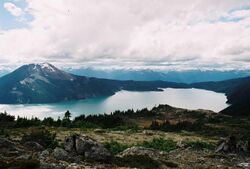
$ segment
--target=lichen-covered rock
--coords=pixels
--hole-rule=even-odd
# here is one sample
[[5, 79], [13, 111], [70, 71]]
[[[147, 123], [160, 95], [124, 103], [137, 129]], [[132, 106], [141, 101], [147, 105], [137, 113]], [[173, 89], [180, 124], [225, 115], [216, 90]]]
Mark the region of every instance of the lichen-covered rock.
[[242, 140], [234, 136], [230, 136], [222, 140], [216, 150], [216, 152], [249, 152], [250, 146], [248, 140]]
[[65, 160], [69, 159], [69, 155], [68, 152], [61, 148], [57, 147], [58, 148], [55, 148], [52, 154], [55, 159], [60, 160], [67, 161]]
[[75, 151], [78, 155], [82, 155], [86, 158], [98, 161], [103, 161], [108, 162], [112, 160], [112, 156], [111, 154], [104, 146], [93, 139], [89, 137], [84, 135], [79, 135], [75, 134], [65, 138], [64, 145], [64, 149], [70, 152]]
[[75, 139], [76, 135], [72, 135], [70, 136], [65, 138], [64, 141], [64, 149], [67, 151], [72, 152], [70, 151], [75, 151], [75, 141], [76, 137]]

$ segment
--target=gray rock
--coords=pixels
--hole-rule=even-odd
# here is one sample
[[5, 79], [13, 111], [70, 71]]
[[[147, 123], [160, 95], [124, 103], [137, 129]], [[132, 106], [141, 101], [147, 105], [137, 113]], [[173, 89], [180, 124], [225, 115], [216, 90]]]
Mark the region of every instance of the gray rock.
[[103, 161], [107, 162], [112, 160], [112, 156], [111, 154], [104, 146], [93, 139], [87, 136], [83, 135], [78, 135], [74, 134], [76, 135], [72, 135], [66, 138], [65, 137], [64, 146], [65, 150], [70, 151], [68, 152], [75, 151], [78, 155], [82, 155], [86, 158], [91, 159], [98, 161]]
[[27, 142], [26, 143], [25, 141], [24, 146], [35, 151], [40, 151], [44, 150], [44, 147], [38, 143], [37, 142], [29, 141]]
[[65, 169], [65, 167], [59, 164], [44, 162], [40, 162], [40, 166], [39, 169]]
[[46, 160], [50, 155], [50, 149], [47, 149], [43, 151], [39, 154], [39, 160], [42, 161], [46, 161]]
[[17, 148], [15, 143], [6, 138], [0, 138], [0, 150], [6, 151], [5, 150], [7, 149], [9, 151], [15, 151], [19, 149]]
[[60, 160], [66, 161], [69, 157], [69, 156], [68, 152], [61, 148], [57, 147], [58, 148], [55, 148], [52, 154], [55, 159]]
[[119, 157], [123, 157], [131, 155], [131, 156], [135, 155], [139, 155], [148, 156], [153, 159], [158, 161], [159, 160], [163, 159], [167, 154], [165, 152], [156, 150], [154, 149], [142, 147], [138, 147], [134, 146], [134, 147], [129, 148], [125, 150], [117, 155]]
[[122, 158], [124, 158], [128, 156], [146, 156], [150, 158], [159, 164], [159, 168], [163, 169], [168, 168], [177, 168], [178, 166], [178, 164], [174, 162], [170, 161], [168, 161], [167, 154], [165, 152], [149, 148], [139, 147], [134, 147], [136, 146], [129, 148], [118, 154], [117, 157]]
[[246, 163], [240, 163], [236, 166], [243, 168], [244, 169], [250, 169], [250, 163], [244, 162]]
[[16, 158], [16, 160], [27, 160], [32, 158], [32, 156], [28, 154], [23, 154], [25, 155], [22, 155]]
[[66, 137], [64, 141], [64, 148], [65, 150], [70, 152], [71, 151], [75, 151], [75, 141], [76, 137], [75, 139], [76, 135], [71, 135], [73, 136]]
[[229, 152], [227, 153], [234, 152], [248, 152], [250, 148], [248, 140], [241, 140], [238, 138], [234, 136], [230, 136], [222, 140], [218, 147], [217, 148], [215, 152]]

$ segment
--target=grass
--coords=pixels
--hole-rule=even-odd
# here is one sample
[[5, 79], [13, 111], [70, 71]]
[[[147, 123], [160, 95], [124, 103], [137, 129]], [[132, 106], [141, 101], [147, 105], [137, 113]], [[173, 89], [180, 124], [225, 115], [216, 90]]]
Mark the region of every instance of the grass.
[[24, 134], [22, 138], [22, 142], [27, 142], [29, 141], [36, 142], [47, 148], [55, 148], [59, 144], [57, 140], [56, 139], [56, 134], [49, 131], [49, 130], [42, 128], [33, 128], [30, 133], [26, 134]]
[[104, 143], [105, 148], [106, 148], [114, 155], [115, 155], [119, 153], [130, 147], [132, 146], [130, 146], [125, 144], [121, 144], [121, 143], [114, 141], [110, 141], [112, 142], [108, 142]]
[[156, 149], [162, 151], [168, 152], [177, 148], [176, 142], [171, 139], [155, 138], [151, 141], [145, 141], [141, 144], [138, 145], [143, 147]]
[[141, 143], [134, 144], [128, 145], [130, 144], [123, 144], [116, 141], [113, 141], [104, 143], [105, 147], [106, 148], [113, 154], [115, 155], [123, 151], [128, 148], [132, 147], [133, 146], [138, 146], [147, 148], [151, 148], [156, 149], [160, 151], [163, 151], [168, 152], [177, 148], [176, 143], [176, 142], [171, 139], [155, 138], [153, 140], [149, 141], [145, 141]]

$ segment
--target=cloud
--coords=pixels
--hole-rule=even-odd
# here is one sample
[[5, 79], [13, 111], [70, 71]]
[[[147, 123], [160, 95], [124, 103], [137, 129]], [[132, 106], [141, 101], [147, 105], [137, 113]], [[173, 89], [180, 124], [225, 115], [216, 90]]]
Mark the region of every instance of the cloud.
[[235, 68], [241, 67], [250, 68], [249, 63], [238, 62], [236, 58], [250, 57], [250, 36], [250, 10], [244, 7], [250, 6], [249, 0], [229, 0], [225, 1], [209, 0], [178, 0], [174, 1], [166, 0], [143, 0], [116, 0], [118, 1], [108, 0], [103, 1], [97, 0], [52, 0], [48, 1], [34, 0], [26, 0], [27, 4], [26, 12], [33, 16], [33, 20], [28, 22], [29, 28], [14, 29], [3, 32], [0, 39], [0, 56], [8, 60], [10, 64], [48, 61], [61, 66], [126, 67], [151, 67], [155, 68], [159, 65], [165, 69], [185, 67], [192, 68], [201, 68], [218, 65]]
[[18, 7], [14, 4], [10, 2], [5, 2], [7, 3], [3, 3], [5, 4], [3, 5], [5, 9], [9, 12], [14, 16], [18, 17], [22, 15], [23, 14], [23, 10], [22, 9]]

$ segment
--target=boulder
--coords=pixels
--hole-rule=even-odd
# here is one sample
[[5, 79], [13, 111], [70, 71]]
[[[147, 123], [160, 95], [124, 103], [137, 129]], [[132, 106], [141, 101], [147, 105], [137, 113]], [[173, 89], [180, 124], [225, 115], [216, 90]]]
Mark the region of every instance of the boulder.
[[32, 156], [29, 154], [26, 154], [19, 156], [15, 159], [18, 160], [27, 160], [32, 159]]
[[57, 160], [61, 160], [66, 161], [69, 157], [69, 156], [68, 152], [61, 148], [57, 147], [56, 147], [53, 152], [52, 154], [55, 159]]
[[3, 154], [5, 156], [19, 156], [23, 154], [24, 152], [23, 147], [17, 143], [14, 142], [6, 138], [0, 138], [0, 154]]
[[224, 139], [220, 142], [218, 148], [217, 146], [216, 152], [248, 152], [249, 150], [250, 149], [248, 140], [241, 140], [234, 136], [230, 136]]
[[245, 169], [250, 169], [250, 163], [244, 162], [243, 163], [239, 163], [237, 166], [242, 168]]
[[148, 156], [153, 159], [156, 160], [160, 160], [164, 158], [167, 154], [165, 152], [156, 150], [154, 149], [142, 147], [138, 147], [134, 146], [134, 147], [129, 148], [118, 154], [118, 157], [123, 157], [128, 156], [139, 155]]
[[76, 135], [72, 135], [70, 136], [65, 138], [64, 143], [64, 149], [67, 151], [72, 152], [70, 151], [75, 151], [75, 147], [76, 149], [75, 145]]
[[[128, 162], [131, 163], [131, 161], [129, 161], [134, 159], [136, 163], [141, 163], [142, 166], [146, 164], [149, 165], [151, 164], [160, 169], [173, 168], [177, 168], [178, 166], [178, 164], [174, 162], [170, 161], [168, 161], [167, 154], [164, 152], [154, 149], [142, 147], [138, 147], [134, 146], [134, 147], [129, 148], [118, 154], [117, 157], [120, 158], [125, 159], [126, 163]], [[152, 165], [151, 167], [153, 167]], [[148, 161], [145, 161], [146, 160]]]
[[44, 147], [38, 143], [37, 142], [29, 141], [27, 143], [26, 141], [23, 145], [28, 148], [35, 151], [40, 151], [44, 150]]
[[111, 154], [104, 146], [93, 139], [85, 135], [81, 135], [75, 134], [65, 138], [64, 145], [64, 149], [69, 152], [75, 151], [78, 155], [82, 155], [86, 158], [98, 161], [109, 162], [112, 160], [112, 156]]
[[19, 148], [17, 148], [15, 143], [6, 138], [0, 138], [0, 150], [4, 150], [5, 152], [6, 149], [10, 151], [15, 151]]

